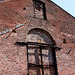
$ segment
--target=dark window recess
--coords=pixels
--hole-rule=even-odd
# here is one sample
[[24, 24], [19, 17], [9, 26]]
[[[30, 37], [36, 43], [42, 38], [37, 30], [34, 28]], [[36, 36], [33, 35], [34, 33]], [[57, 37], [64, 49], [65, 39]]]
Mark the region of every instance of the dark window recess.
[[34, 4], [33, 2], [34, 10], [34, 17], [37, 18], [45, 19], [46, 21], [47, 17], [46, 19], [46, 14], [45, 3], [41, 1], [37, 0], [33, 0]]

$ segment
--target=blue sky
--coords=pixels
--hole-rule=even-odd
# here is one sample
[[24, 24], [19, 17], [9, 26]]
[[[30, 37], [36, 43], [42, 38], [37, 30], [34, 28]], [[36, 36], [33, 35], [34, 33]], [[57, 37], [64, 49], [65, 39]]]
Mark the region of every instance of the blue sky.
[[75, 17], [75, 0], [50, 0], [52, 1], [65, 10], [73, 16]]

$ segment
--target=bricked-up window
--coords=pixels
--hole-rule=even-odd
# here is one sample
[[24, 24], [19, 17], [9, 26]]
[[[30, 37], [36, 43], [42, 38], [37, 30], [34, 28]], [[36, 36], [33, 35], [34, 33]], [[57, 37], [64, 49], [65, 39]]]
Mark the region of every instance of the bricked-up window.
[[45, 19], [46, 20], [47, 19], [46, 16], [45, 3], [39, 0], [33, 0], [34, 10], [34, 17], [37, 18]]

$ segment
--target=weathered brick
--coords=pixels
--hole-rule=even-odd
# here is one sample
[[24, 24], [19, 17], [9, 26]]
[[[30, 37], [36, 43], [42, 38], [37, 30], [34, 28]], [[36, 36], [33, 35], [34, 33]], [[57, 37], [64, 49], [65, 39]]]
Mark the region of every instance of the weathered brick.
[[[15, 29], [15, 26], [19, 24], [24, 24], [24, 26], [20, 26], [22, 27], [16, 29], [14, 33], [13, 31], [11, 34], [11, 31], [8, 33], [1, 35], [0, 36], [0, 75], [27, 75], [27, 50], [25, 46], [23, 46], [15, 45], [16, 42], [26, 42], [30, 40], [30, 41], [37, 42], [41, 43], [42, 42], [44, 43], [57, 44], [55, 45], [61, 48], [61, 50], [56, 50], [57, 65], [58, 69], [58, 74], [61, 75], [74, 75], [75, 73], [75, 18], [65, 11], [51, 1], [47, 0], [41, 0], [45, 2], [46, 6], [46, 10], [47, 20], [44, 20], [41, 15], [42, 15], [42, 10], [40, 13], [38, 10], [37, 15], [38, 15], [35, 19], [34, 16], [33, 5], [33, 1], [31, 0], [5, 0], [5, 2], [1, 2], [0, 5], [0, 32], [5, 31], [7, 29], [11, 30]], [[30, 50], [29, 52], [34, 55], [29, 55], [30, 59], [29, 57], [30, 62], [38, 64], [39, 63], [34, 61], [40, 60], [39, 62], [41, 61], [40, 58], [40, 56], [37, 58], [34, 57], [39, 55], [39, 50], [38, 52]], [[45, 63], [43, 64], [48, 64], [47, 60], [48, 61], [52, 62], [53, 59], [51, 53], [52, 55], [51, 51], [49, 54], [48, 52], [43, 50], [43, 60]], [[41, 75], [42, 72], [41, 69], [37, 68], [31, 68], [30, 71], [31, 74], [29, 75], [36, 75], [36, 73]], [[50, 75], [50, 73], [54, 75], [54, 67], [52, 68], [47, 68], [45, 71], [45, 75]], [[64, 42], [64, 39], [66, 39], [66, 42]], [[48, 55], [49, 56], [51, 57], [49, 59]], [[26, 8], [25, 10], [23, 9]], [[46, 55], [47, 57], [45, 57]]]

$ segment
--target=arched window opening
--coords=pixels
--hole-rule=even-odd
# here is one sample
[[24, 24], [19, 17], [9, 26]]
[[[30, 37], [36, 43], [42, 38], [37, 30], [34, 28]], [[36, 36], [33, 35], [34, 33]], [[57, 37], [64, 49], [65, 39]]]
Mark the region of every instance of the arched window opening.
[[54, 46], [53, 39], [50, 34], [46, 31], [42, 29], [38, 28], [35, 28], [31, 30], [28, 32], [28, 34], [26, 38], [26, 42], [16, 42], [16, 44], [18, 44], [22, 46], [26, 46], [27, 50], [27, 69], [28, 67], [27, 71], [28, 71], [27, 75], [58, 75], [57, 68], [56, 58], [55, 49], [58, 47]]
[[26, 42], [28, 43], [27, 47], [28, 61], [28, 74], [31, 75], [57, 75], [58, 73], [57, 72], [56, 57], [55, 53], [55, 49], [53, 41], [53, 39], [50, 34], [46, 31], [42, 29], [36, 28], [33, 29], [28, 32], [28, 34], [26, 38]]

